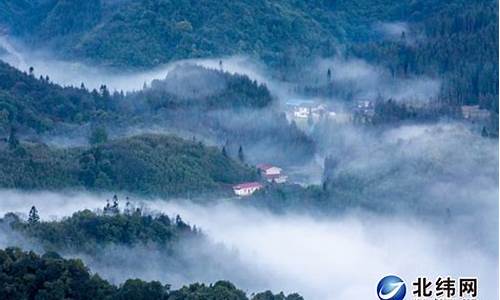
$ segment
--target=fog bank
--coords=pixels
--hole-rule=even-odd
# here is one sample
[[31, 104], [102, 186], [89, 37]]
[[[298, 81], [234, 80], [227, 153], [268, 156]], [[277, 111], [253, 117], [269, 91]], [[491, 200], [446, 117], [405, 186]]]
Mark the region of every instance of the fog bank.
[[[110, 249], [110, 257], [119, 252], [119, 257], [105, 266], [93, 266], [92, 270], [100, 273], [106, 278], [118, 281], [130, 276], [180, 283], [187, 278], [210, 282], [220, 279], [229, 279], [249, 292], [268, 289], [275, 291], [298, 292], [308, 299], [369, 299], [374, 297], [374, 290], [379, 279], [386, 274], [398, 274], [409, 284], [419, 276], [427, 276], [434, 279], [438, 276], [478, 276], [480, 284], [480, 297], [485, 300], [498, 298], [497, 281], [498, 264], [496, 255], [478, 245], [470, 244], [467, 237], [449, 229], [458, 224], [423, 221], [417, 217], [383, 217], [367, 212], [357, 211], [333, 218], [316, 218], [310, 215], [291, 214], [278, 216], [252, 208], [237, 205], [237, 200], [223, 200], [213, 205], [199, 205], [180, 200], [168, 202], [158, 200], [146, 202], [149, 210], [165, 212], [169, 215], [181, 214], [184, 220], [201, 228], [211, 242], [221, 244], [235, 256], [219, 255], [226, 252], [206, 250], [205, 254], [214, 264], [210, 270], [191, 268], [198, 274], [189, 274], [164, 265], [161, 253], [141, 248]], [[42, 218], [60, 217], [71, 214], [76, 209], [102, 207], [106, 195], [76, 194], [67, 195], [48, 193], [33, 194], [8, 191], [1, 191], [0, 214], [10, 211], [27, 212], [33, 203], [38, 207]], [[475, 227], [476, 232], [496, 231], [496, 227]], [[145, 266], [138, 266], [136, 257], [145, 257]], [[92, 266], [93, 258], [83, 258]], [[198, 253], [193, 250], [185, 253]]]

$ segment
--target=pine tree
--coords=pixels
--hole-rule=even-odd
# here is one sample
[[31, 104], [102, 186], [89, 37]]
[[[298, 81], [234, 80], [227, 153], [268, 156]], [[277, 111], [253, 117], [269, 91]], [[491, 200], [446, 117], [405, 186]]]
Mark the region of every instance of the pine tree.
[[245, 158], [242, 146], [240, 144], [238, 152], [238, 158], [242, 163], [245, 162]]
[[119, 209], [118, 208], [119, 204], [118, 203], [119, 201], [117, 196], [116, 193], [113, 197], [113, 203], [111, 209], [112, 213], [117, 214], [119, 213]]
[[125, 207], [124, 212], [126, 215], [130, 215], [131, 213], [131, 204], [129, 198], [130, 197], [126, 197], [126, 203]]
[[32, 207], [29, 213], [28, 222], [30, 224], [34, 224], [38, 223], [40, 219], [38, 213], [38, 212], [35, 206], [32, 206]]
[[484, 125], [481, 132], [482, 137], [488, 137], [489, 135], [488, 131]]
[[19, 141], [16, 136], [16, 132], [14, 128], [11, 128], [11, 129], [8, 140], [9, 149], [13, 150], [17, 148], [19, 145]]
[[225, 158], [226, 157], [228, 156], [227, 151], [225, 146], [223, 146], [222, 149], [222, 154]]
[[108, 214], [111, 208], [110, 203], [108, 198], [106, 201], [106, 205], [103, 210], [104, 214]]

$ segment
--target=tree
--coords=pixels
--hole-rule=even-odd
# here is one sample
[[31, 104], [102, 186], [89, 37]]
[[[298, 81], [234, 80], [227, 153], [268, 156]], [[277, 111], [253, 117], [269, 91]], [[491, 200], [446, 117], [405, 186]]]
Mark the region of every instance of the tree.
[[17, 148], [19, 145], [19, 141], [16, 136], [16, 132], [14, 128], [11, 128], [8, 141], [9, 149], [13, 150]]
[[34, 224], [38, 223], [40, 218], [39, 217], [38, 212], [35, 206], [32, 206], [32, 207], [29, 213], [28, 222], [30, 224]]
[[131, 204], [129, 198], [130, 197], [126, 197], [126, 203], [124, 211], [124, 214], [129, 215], [130, 215], [132, 211], [131, 208]]
[[29, 75], [32, 76], [34, 72], [34, 69], [31, 65], [29, 68]]
[[481, 132], [481, 136], [484, 137], [488, 137], [489, 135], [489, 134], [487, 129], [484, 125]]
[[0, 133], [5, 132], [7, 132], [7, 128], [9, 128], [9, 122], [10, 124], [9, 117], [9, 113], [8, 111], [4, 109], [0, 109]]
[[94, 128], [89, 138], [89, 144], [93, 146], [105, 143], [108, 141], [108, 136], [107, 132], [105, 128], [101, 126]]
[[238, 152], [238, 159], [241, 160], [239, 161], [243, 163], [245, 162], [245, 158], [242, 146], [240, 144]]
[[222, 147], [222, 151], [221, 151], [223, 156], [226, 157], [228, 157], [227, 151], [225, 146]]
[[108, 198], [106, 201], [106, 205], [103, 210], [104, 214], [108, 214], [110, 212], [111, 208], [110, 203]]
[[332, 73], [330, 68], [328, 68], [327, 73], [327, 81], [330, 82], [332, 77]]
[[118, 203], [119, 201], [117, 196], [116, 193], [113, 197], [113, 204], [111, 208], [112, 213], [117, 214], [119, 213], [119, 209], [118, 208], [119, 204]]

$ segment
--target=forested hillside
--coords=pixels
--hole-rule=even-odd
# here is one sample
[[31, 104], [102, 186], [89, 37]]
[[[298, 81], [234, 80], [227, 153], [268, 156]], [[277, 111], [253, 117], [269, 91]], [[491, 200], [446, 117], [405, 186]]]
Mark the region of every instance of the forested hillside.
[[164, 251], [166, 255], [171, 255], [174, 248], [184, 239], [202, 239], [201, 233], [196, 229], [183, 222], [179, 215], [174, 220], [164, 214], [150, 215], [144, 213], [140, 207], [136, 207], [128, 201], [119, 205], [119, 198], [115, 195], [112, 202], [108, 202], [101, 212], [94, 212], [87, 210], [76, 212], [71, 216], [58, 221], [41, 221], [38, 212], [34, 206], [30, 212], [28, 221], [23, 220], [14, 214], [8, 214], [0, 220], [0, 224], [8, 226], [25, 237], [33, 243], [38, 244], [46, 251], [53, 251], [67, 253], [84, 253], [92, 255], [99, 255], [106, 246], [115, 245], [131, 246], [136, 245], [153, 245]]
[[[111, 285], [97, 274], [91, 274], [82, 261], [73, 259], [68, 260], [61, 257], [58, 253], [71, 256], [84, 254], [93, 258], [93, 263], [105, 264], [109, 267], [116, 263], [123, 263], [118, 259], [105, 256], [110, 247], [120, 247], [132, 249], [143, 247], [149, 251], [160, 251], [162, 259], [156, 263], [163, 264], [166, 272], [175, 272], [174, 265], [182, 265], [182, 270], [188, 273], [191, 264], [200, 264], [208, 268], [222, 268], [217, 265], [210, 265], [210, 259], [205, 252], [209, 246], [200, 230], [187, 224], [178, 215], [173, 219], [164, 214], [149, 214], [129, 202], [119, 207], [118, 202], [117, 196], [101, 210], [97, 211], [84, 210], [58, 221], [42, 221], [35, 207], [31, 209], [27, 221], [22, 220], [17, 214], [7, 213], [0, 221], [0, 230], [4, 234], [23, 238], [32, 245], [36, 245], [46, 254], [39, 256], [32, 252], [25, 252], [15, 248], [0, 250], [0, 279], [0, 294], [6, 299], [37, 299], [48, 296], [54, 299], [150, 299], [248, 299], [246, 295], [229, 282], [219, 282], [209, 286], [196, 283], [174, 291], [168, 282], [164, 284], [156, 281], [146, 282], [139, 279], [131, 279], [118, 286]], [[256, 300], [299, 300], [303, 298], [297, 294], [286, 296], [282, 293], [275, 295], [269, 291], [251, 296]], [[175, 264], [164, 263], [169, 257]], [[218, 248], [218, 255], [222, 255], [222, 248]], [[181, 246], [190, 241], [189, 247]], [[196, 249], [190, 249], [194, 244]], [[195, 256], [198, 262], [193, 261]]]
[[125, 98], [116, 100], [123, 108], [133, 114], [137, 112], [144, 112], [145, 107], [153, 114], [159, 110], [187, 110], [191, 112], [200, 111], [225, 110], [260, 109], [271, 106], [274, 100], [266, 86], [251, 80], [245, 75], [227, 73], [220, 70], [208, 69], [198, 66], [186, 64], [175, 67], [164, 79], [155, 79], [141, 91], [128, 93]]
[[[4, 22], [16, 35], [25, 36], [36, 44], [42, 43], [75, 56], [113, 66], [151, 67], [175, 59], [198, 57], [213, 57], [222, 55], [241, 54], [256, 55], [266, 60], [280, 62], [292, 56], [308, 56], [331, 48], [334, 40], [329, 27], [317, 22], [303, 7], [307, 1], [292, 2], [288, 1], [217, 1], [213, 0], [197, 1], [182, 0], [178, 1], [145, 0], [137, 1], [122, 1], [118, 2], [101, 0], [85, 1], [64, 1], [56, 0], [27, 2], [22, 5], [13, 0], [8, 0], [0, 11], [6, 17]], [[21, 17], [29, 16], [26, 20]]]
[[[87, 267], [79, 259], [65, 259], [54, 252], [48, 252], [40, 256], [32, 252], [25, 252], [17, 248], [8, 248], [0, 251], [0, 279], [0, 293], [5, 300], [29, 299], [69, 299], [82, 300], [111, 299], [144, 300], [148, 299], [171, 300], [203, 299], [224, 300], [230, 299], [239, 300], [245, 300], [249, 299], [245, 293], [237, 288], [230, 282], [221, 281], [209, 286], [197, 283], [174, 290], [167, 284], [165, 285], [157, 281], [145, 282], [139, 279], [131, 279], [118, 286], [113, 285], [96, 274], [90, 273]], [[274, 295], [269, 292], [256, 294], [252, 299], [299, 300], [304, 299], [295, 293], [285, 297], [283, 294]]]
[[[166, 78], [154, 81], [143, 90], [126, 94], [118, 92], [111, 93], [104, 85], [98, 90], [88, 91], [83, 84], [81, 87], [64, 87], [51, 83], [49, 78], [38, 78], [21, 72], [0, 61], [0, 137], [7, 137], [12, 129], [16, 130], [20, 136], [24, 134], [35, 135], [41, 133], [50, 133], [58, 129], [70, 137], [67, 127], [74, 129], [79, 136], [88, 134], [88, 127], [106, 127], [115, 132], [122, 132], [135, 126], [158, 126], [205, 136], [221, 144], [225, 144], [229, 154], [238, 151], [238, 147], [242, 145], [252, 160], [280, 159], [298, 162], [309, 159], [314, 148], [313, 142], [301, 131], [273, 109], [274, 100], [266, 86], [251, 80], [246, 76], [230, 74], [226, 72], [189, 65], [180, 66], [169, 72]], [[275, 155], [278, 153], [289, 153], [289, 156]]]
[[50, 82], [50, 78], [39, 78], [23, 73], [3, 62], [0, 62], [0, 134], [5, 135], [9, 132], [11, 127], [30, 129], [38, 133], [52, 129], [59, 123], [82, 123], [97, 118], [112, 105], [109, 94], [96, 92], [90, 93], [82, 89], [69, 87], [64, 88]]
[[439, 96], [441, 101], [454, 105], [466, 105], [477, 104], [486, 109], [498, 112], [498, 1], [455, 1], [431, 4], [435, 11], [430, 11], [428, 6], [421, 4], [413, 5], [408, 8], [408, 26], [400, 30], [398, 36], [394, 38], [354, 43], [350, 48], [351, 55], [364, 58], [371, 62], [385, 66], [390, 69], [395, 78], [404, 78], [414, 75], [428, 75], [442, 80], [442, 88]]
[[0, 186], [4, 188], [15, 188], [35, 190], [46, 189], [51, 190], [77, 188], [84, 188], [92, 190], [121, 190], [146, 195], [157, 195], [166, 196], [194, 194], [211, 191], [224, 191], [227, 186], [238, 182], [256, 179], [256, 171], [242, 165], [224, 155], [219, 149], [205, 146], [201, 143], [183, 140], [173, 136], [144, 135], [120, 140], [112, 141], [89, 148], [82, 147], [63, 149], [51, 148], [43, 144], [21, 143], [11, 140], [0, 144]]
[[0, 135], [6, 135], [11, 128], [39, 133], [52, 130], [63, 124], [78, 126], [87, 123], [123, 124], [122, 127], [133, 125], [133, 121], [146, 122], [153, 115], [165, 110], [174, 111], [181, 109], [208, 111], [218, 109], [258, 109], [271, 105], [273, 100], [268, 90], [265, 86], [252, 81], [246, 76], [236, 75], [187, 65], [176, 68], [163, 80], [155, 80], [151, 86], [143, 91], [126, 95], [116, 91], [112, 94], [104, 84], [99, 90], [88, 91], [83, 84], [79, 87], [63, 87], [52, 83], [48, 77], [35, 78], [32, 74], [23, 73], [0, 60]]
[[248, 55], [263, 61], [274, 69], [275, 74], [297, 81], [302, 67], [315, 57], [331, 57], [339, 53], [349, 57], [359, 57], [388, 68], [395, 77], [403, 78], [423, 74], [443, 81], [440, 100], [453, 104], [478, 104], [493, 111], [498, 111], [498, 86], [498, 2], [493, 0], [467, 1], [395, 1], [382, 0], [328, 1], [324, 0], [306, 1], [300, 0], [260, 1], [192, 1], [184, 0], [168, 1], [152, 0], [130, 1], [71, 1], [65, 0], [27, 1], [7, 0], [0, 4], [0, 21], [7, 32], [22, 39], [32, 46], [48, 48], [67, 58], [82, 60], [122, 68], [147, 68], [171, 61], [185, 58], [216, 57], [239, 54]]

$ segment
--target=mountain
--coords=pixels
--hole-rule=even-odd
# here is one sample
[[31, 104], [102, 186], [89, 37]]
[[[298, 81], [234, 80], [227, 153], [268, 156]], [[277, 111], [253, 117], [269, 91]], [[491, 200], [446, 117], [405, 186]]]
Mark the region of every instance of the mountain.
[[13, 143], [11, 137], [9, 145], [0, 141], [0, 187], [5, 188], [13, 188], [33, 190], [47, 189], [51, 190], [81, 188], [92, 190], [115, 190], [132, 192], [137, 194], [163, 196], [195, 195], [205, 192], [228, 192], [231, 184], [257, 179], [257, 172], [229, 158], [216, 148], [204, 146], [201, 142], [187, 141], [174, 136], [142, 135], [108, 142], [90, 148], [82, 147], [59, 149], [36, 143]]
[[392, 36], [386, 38], [352, 43], [348, 52], [355, 57], [361, 57], [374, 64], [386, 67], [397, 78], [406, 78], [417, 75], [423, 75], [439, 79], [442, 83], [441, 90], [439, 96], [440, 100], [451, 105], [473, 105], [478, 104], [483, 108], [498, 113], [498, 1], [483, 0], [479, 1], [456, 1], [430, 1], [424, 5], [420, 2], [415, 2], [408, 6], [405, 22], [385, 24], [392, 27]]
[[270, 161], [293, 163], [299, 163], [312, 157], [314, 146], [313, 142], [293, 124], [289, 123], [284, 115], [273, 109], [275, 101], [266, 86], [251, 80], [246, 76], [230, 74], [226, 72], [189, 65], [178, 66], [169, 72], [166, 78], [154, 81], [141, 91], [124, 94], [117, 92], [111, 93], [104, 85], [98, 90], [89, 91], [84, 87], [64, 87], [51, 83], [50, 78], [36, 78], [0, 62], [0, 137], [7, 137], [12, 128], [16, 129], [19, 136], [34, 136], [38, 140], [40, 134], [53, 134], [61, 131], [65, 137], [77, 139], [89, 135], [88, 127], [99, 125], [107, 128], [117, 136], [121, 137], [131, 135], [127, 130], [152, 127], [184, 132], [189, 138], [193, 136], [204, 136], [220, 145], [226, 145], [229, 154], [236, 153], [240, 145], [244, 147], [250, 162]]
[[[220, 281], [208, 286], [204, 284], [195, 283], [177, 290], [172, 290], [168, 284], [164, 285], [157, 281], [147, 282], [137, 279], [130, 279], [119, 286], [112, 285], [97, 274], [91, 274], [85, 265], [78, 259], [66, 259], [54, 252], [48, 252], [40, 256], [33, 252], [25, 252], [18, 248], [8, 248], [0, 251], [0, 264], [4, 267], [0, 268], [0, 293], [5, 300], [23, 299], [68, 299], [83, 300], [100, 299], [109, 300], [113, 299], [122, 300], [128, 299], [133, 300], [154, 299], [165, 300], [200, 299], [227, 300], [225, 299], [244, 300], [249, 299], [245, 293], [235, 287], [232, 283], [225, 281]], [[283, 294], [274, 295], [270, 292], [256, 294], [252, 299], [258, 300], [263, 299], [298, 300], [304, 299], [295, 293], [285, 297]]]
[[306, 9], [301, 9], [306, 1], [278, 1], [258, 0], [223, 1], [209, 0], [200, 1], [182, 0], [169, 1], [155, 0], [127, 1], [109, 1], [101, 0], [83, 1], [57, 0], [31, 1], [21, 5], [12, 0], [8, 0], [0, 10], [4, 25], [15, 35], [23, 37], [33, 44], [42, 44], [63, 53], [112, 66], [149, 67], [177, 59], [199, 57], [217, 57], [222, 55], [245, 54], [258, 56], [267, 61], [284, 61], [291, 55], [309, 56], [314, 53], [319, 54], [325, 51], [331, 51], [334, 41], [330, 26], [324, 26], [308, 13]]
[[228, 56], [238, 54], [247, 55], [263, 61], [281, 77], [300, 81], [301, 68], [317, 57], [330, 57], [339, 54], [349, 57], [358, 57], [387, 68], [396, 76], [401, 77], [424, 75], [442, 80], [442, 90], [438, 98], [454, 105], [463, 104], [477, 104], [492, 111], [498, 111], [498, 67], [498, 3], [494, 0], [466, 1], [462, 0], [444, 1], [418, 1], [316, 0], [312, 1], [296, 0], [221, 1], [163, 0], [122, 1], [104, 0], [81, 1], [71, 0], [37, 0], [29, 1], [5, 0], [0, 5], [0, 28], [25, 42], [32, 47], [49, 49], [62, 57], [121, 68], [148, 68], [179, 59]]
[[119, 200], [116, 196], [112, 203], [108, 203], [104, 209], [104, 213], [98, 213], [87, 210], [76, 212], [71, 216], [58, 221], [37, 221], [38, 212], [33, 211], [30, 221], [25, 221], [13, 214], [7, 214], [0, 222], [8, 225], [12, 229], [34, 243], [40, 244], [45, 251], [55, 251], [65, 253], [85, 253], [91, 255], [98, 255], [106, 246], [115, 245], [133, 246], [138, 245], [154, 245], [163, 250], [171, 250], [179, 244], [182, 240], [195, 239], [202, 240], [202, 234], [182, 221], [179, 215], [175, 220], [163, 214], [152, 216], [146, 214], [138, 207], [134, 207], [129, 202], [121, 206], [126, 208], [121, 213], [118, 206]]
[[211, 70], [193, 66], [180, 66], [170, 72], [165, 80], [155, 80], [151, 87], [139, 92], [131, 93], [126, 97], [121, 93], [116, 92], [111, 94], [104, 84], [99, 90], [88, 91], [84, 86], [78, 87], [64, 87], [52, 83], [48, 77], [35, 78], [33, 75], [24, 73], [0, 61], [0, 136], [5, 136], [12, 126], [24, 131], [42, 133], [66, 125], [78, 126], [88, 123], [111, 123], [125, 122], [127, 127], [132, 125], [132, 120], [139, 119], [143, 122], [161, 109], [169, 111], [183, 109], [208, 111], [218, 109], [254, 109], [263, 108], [271, 105], [273, 100], [266, 86], [251, 80], [246, 76], [229, 74], [221, 71]]

